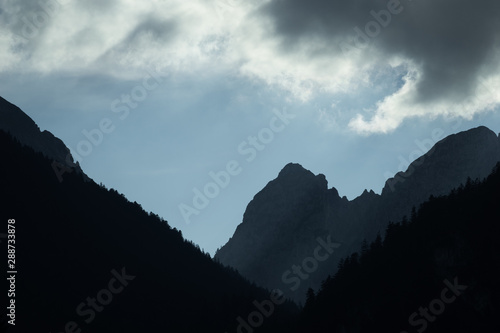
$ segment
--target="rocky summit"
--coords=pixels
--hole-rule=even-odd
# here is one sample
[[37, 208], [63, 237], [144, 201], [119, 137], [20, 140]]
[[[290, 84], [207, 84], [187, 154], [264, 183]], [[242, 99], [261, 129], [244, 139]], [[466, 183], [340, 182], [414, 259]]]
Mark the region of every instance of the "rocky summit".
[[[373, 241], [379, 233], [383, 235], [388, 223], [410, 215], [412, 210], [430, 197], [443, 195], [465, 183], [469, 179], [482, 179], [489, 175], [495, 165], [500, 159], [500, 137], [486, 127], [480, 127], [449, 136], [438, 142], [425, 154], [411, 163], [406, 172], [399, 172], [387, 181], [380, 195], [366, 190], [358, 197], [351, 201], [341, 197], [335, 188], [329, 188], [324, 174], [315, 175], [298, 164], [290, 163], [283, 168], [277, 178], [267, 184], [248, 205], [241, 223], [227, 243], [217, 251], [215, 258], [224, 264], [234, 267], [244, 276], [260, 285], [272, 289], [277, 288], [283, 290], [287, 296], [299, 302], [304, 301], [306, 290], [311, 287], [316, 290], [337, 265], [340, 259], [360, 249], [363, 240]], [[318, 251], [318, 245], [329, 242], [337, 245], [330, 247], [331, 253]]]

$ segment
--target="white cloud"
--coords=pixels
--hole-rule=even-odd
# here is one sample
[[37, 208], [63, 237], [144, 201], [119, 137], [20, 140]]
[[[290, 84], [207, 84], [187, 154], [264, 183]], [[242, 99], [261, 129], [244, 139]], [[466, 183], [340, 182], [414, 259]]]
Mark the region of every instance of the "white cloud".
[[[298, 102], [311, 100], [319, 94], [330, 94], [335, 98], [347, 95], [361, 94], [368, 89], [377, 90], [374, 72], [384, 76], [386, 67], [395, 68], [405, 63], [409, 70], [403, 86], [372, 104], [374, 110], [370, 118], [357, 113], [349, 123], [350, 129], [364, 134], [389, 132], [397, 128], [406, 118], [413, 117], [451, 115], [470, 117], [475, 113], [493, 109], [500, 101], [498, 94], [494, 93], [471, 102], [471, 96], [453, 96], [447, 95], [429, 100], [422, 99], [422, 86], [434, 73], [422, 65], [417, 66], [419, 53], [409, 48], [398, 51], [396, 41], [408, 35], [415, 35], [422, 47], [428, 47], [424, 31], [408, 33], [409, 29], [420, 29], [412, 22], [403, 25], [404, 30], [399, 31], [397, 25], [403, 22], [403, 14], [394, 17], [390, 26], [380, 33], [367, 48], [347, 54], [343, 53], [339, 45], [350, 38], [359, 22], [354, 19], [356, 7], [348, 6], [348, 12], [332, 11], [330, 18], [325, 12], [322, 1], [316, 0], [306, 11], [298, 1], [291, 1], [298, 9], [280, 17], [282, 10], [276, 10], [270, 15], [264, 15], [265, 9], [280, 6], [276, 1], [217, 0], [213, 2], [198, 0], [139, 1], [135, 0], [81, 1], [45, 0], [38, 2], [3, 0], [0, 21], [3, 32], [0, 36], [0, 46], [4, 51], [0, 56], [0, 71], [51, 73], [64, 72], [107, 75], [122, 79], [142, 78], [146, 67], [154, 66], [165, 71], [207, 76], [225, 73], [241, 75], [287, 92], [284, 96]], [[489, 58], [483, 76], [494, 88], [500, 76], [498, 61]], [[364, 18], [376, 4], [367, 2], [359, 14]], [[44, 12], [40, 3], [51, 3], [50, 15]], [[293, 21], [295, 15], [304, 15], [303, 22]], [[471, 82], [472, 88], [479, 89], [479, 82]], [[442, 54], [430, 53], [442, 62]], [[471, 69], [469, 77], [464, 76], [465, 81], [474, 75]], [[415, 15], [422, 15], [423, 11], [415, 10]], [[456, 88], [465, 90], [466, 84]], [[453, 51], [458, 45], [450, 45]]]
[[349, 123], [349, 127], [360, 134], [387, 133], [396, 129], [405, 119], [413, 117], [426, 117], [433, 119], [439, 116], [448, 117], [461, 117], [470, 120], [475, 114], [494, 110], [500, 103], [500, 92], [494, 87], [498, 87], [500, 83], [500, 75], [496, 73], [487, 77], [479, 76], [474, 84], [474, 92], [468, 96], [462, 98], [458, 97], [454, 99], [446, 98], [437, 99], [427, 103], [414, 103], [418, 99], [417, 92], [417, 87], [420, 82], [422, 75], [421, 71], [417, 66], [411, 65], [406, 76], [404, 78], [404, 84], [399, 90], [378, 102], [371, 118], [367, 121], [361, 114], [357, 114]]

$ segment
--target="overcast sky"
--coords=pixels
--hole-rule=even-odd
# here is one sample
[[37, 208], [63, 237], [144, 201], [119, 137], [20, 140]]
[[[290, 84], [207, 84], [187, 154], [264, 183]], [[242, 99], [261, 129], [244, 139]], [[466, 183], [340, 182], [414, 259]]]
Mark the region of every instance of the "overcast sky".
[[0, 0], [0, 95], [20, 107], [43, 128], [50, 131], [67, 143], [89, 177], [121, 192], [162, 217], [211, 254], [228, 240], [241, 220], [247, 204], [289, 162], [297, 162], [313, 172], [325, 174], [330, 185], [352, 200], [366, 188], [380, 193], [386, 179], [430, 148], [430, 144], [452, 133], [483, 125], [499, 133], [500, 73], [500, 2], [496, 0], [355, 0], [214, 0], [168, 0], [164, 1], [110, 0]]

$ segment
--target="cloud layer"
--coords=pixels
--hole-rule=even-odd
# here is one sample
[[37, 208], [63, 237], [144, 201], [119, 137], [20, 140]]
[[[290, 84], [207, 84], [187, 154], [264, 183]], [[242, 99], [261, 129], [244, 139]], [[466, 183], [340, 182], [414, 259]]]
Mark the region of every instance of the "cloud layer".
[[143, 2], [127, 0], [90, 1], [62, 0], [23, 1], [3, 0], [0, 13], [0, 46], [4, 51], [0, 56], [0, 71], [98, 73], [127, 79], [141, 76], [145, 67], [154, 66], [173, 72], [207, 76], [224, 72], [245, 77], [287, 91], [298, 101], [310, 100], [319, 94], [331, 94], [333, 101], [348, 95], [363, 95], [378, 88], [379, 77], [383, 76], [395, 82], [393, 90], [386, 90], [378, 99], [352, 115], [349, 127], [360, 133], [390, 132], [408, 118], [417, 117], [459, 116], [469, 118], [477, 113], [492, 110], [500, 103], [500, 93], [496, 91], [500, 83], [499, 57], [500, 3], [494, 0], [391, 0], [387, 1], [375, 0], [274, 0], [268, 1], [218, 0], [214, 2], [169, 0]]
[[315, 41], [315, 54], [310, 54], [310, 61], [328, 54], [334, 59], [344, 55], [351, 59], [351, 66], [358, 68], [379, 66], [383, 63], [405, 67], [404, 85], [397, 91], [387, 96], [376, 104], [368, 122], [361, 113], [349, 123], [353, 129], [363, 132], [385, 132], [395, 129], [405, 117], [429, 115], [458, 115], [469, 117], [475, 112], [491, 109], [500, 101], [498, 93], [494, 91], [499, 82], [499, 60], [500, 2], [487, 0], [479, 1], [428, 0], [406, 1], [338, 1], [315, 0], [311, 1], [291, 0], [287, 1], [271, 1], [259, 10], [272, 19], [274, 36], [280, 38], [282, 52], [293, 52], [307, 41]]

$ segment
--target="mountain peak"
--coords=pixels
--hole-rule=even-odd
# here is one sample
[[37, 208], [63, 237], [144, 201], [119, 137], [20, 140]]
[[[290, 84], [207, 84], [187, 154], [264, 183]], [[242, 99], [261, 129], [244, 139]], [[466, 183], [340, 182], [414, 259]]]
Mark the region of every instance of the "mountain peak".
[[437, 143], [457, 140], [464, 141], [468, 141], [472, 139], [477, 140], [491, 140], [493, 143], [498, 137], [498, 135], [486, 126], [479, 126], [474, 128], [454, 134], [450, 135], [444, 139]]
[[304, 182], [308, 182], [311, 181], [318, 184], [322, 187], [327, 187], [327, 182], [326, 177], [322, 174], [315, 175], [310, 171], [306, 169], [301, 165], [297, 163], [288, 163], [279, 173], [275, 181], [280, 182], [287, 183], [292, 182], [296, 184], [300, 184]]
[[[28, 115], [15, 105], [0, 97], [0, 129], [11, 134], [14, 137], [22, 144], [29, 147], [51, 159], [65, 165], [73, 165], [74, 161], [69, 150], [62, 141], [47, 130], [41, 131], [38, 125]], [[86, 179], [89, 179], [83, 172], [77, 162], [75, 169], [79, 174], [83, 174]]]
[[421, 191], [421, 199], [427, 199], [431, 189], [438, 195], [446, 194], [449, 189], [457, 186], [457, 180], [465, 182], [468, 177], [481, 179], [490, 174], [500, 155], [500, 140], [496, 133], [484, 126], [481, 126], [450, 135], [436, 143], [427, 153], [411, 163], [404, 172], [399, 172], [392, 178], [388, 179], [382, 192], [386, 195], [395, 191], [405, 191], [412, 188], [415, 193]]
[[295, 163], [289, 163], [283, 167], [278, 176], [278, 178], [281, 177], [293, 176], [305, 174], [312, 174], [312, 172], [304, 168], [301, 164]]
[[318, 288], [327, 275], [333, 273], [325, 267], [337, 267], [338, 260], [360, 249], [363, 239], [373, 241], [379, 232], [385, 230], [389, 221], [399, 221], [410, 214], [412, 207], [417, 207], [432, 195], [437, 196], [448, 193], [470, 178], [484, 177], [491, 173], [493, 167], [500, 159], [500, 141], [496, 134], [486, 127], [482, 126], [450, 136], [436, 143], [430, 139], [419, 139], [417, 145], [428, 152], [408, 166], [406, 172], [400, 172], [387, 181], [381, 195], [368, 188], [350, 202], [345, 196], [341, 198], [335, 188], [328, 189], [325, 177], [320, 174], [316, 176], [310, 171], [295, 163], [289, 163], [282, 169], [277, 178], [269, 182], [248, 205], [241, 223], [231, 239], [216, 253], [216, 258], [225, 264], [233, 267], [249, 279], [270, 289], [284, 282], [283, 273], [312, 254], [319, 236], [333, 238], [343, 245], [332, 254], [329, 264], [320, 265], [317, 272], [295, 290], [286, 291], [288, 297], [302, 301], [308, 287]]

